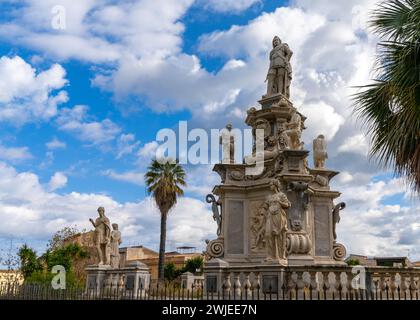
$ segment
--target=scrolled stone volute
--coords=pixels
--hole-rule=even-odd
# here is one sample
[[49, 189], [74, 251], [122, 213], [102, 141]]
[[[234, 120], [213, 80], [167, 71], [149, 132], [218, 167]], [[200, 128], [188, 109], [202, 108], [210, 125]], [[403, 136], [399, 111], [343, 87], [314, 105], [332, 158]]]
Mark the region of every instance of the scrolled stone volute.
[[223, 238], [219, 238], [214, 240], [208, 241], [207, 239], [207, 245], [205, 253], [209, 260], [213, 259], [214, 258], [220, 258], [224, 256], [224, 242]]
[[333, 248], [333, 258], [338, 261], [343, 261], [346, 255], [346, 251], [345, 246], [339, 243], [334, 243]]

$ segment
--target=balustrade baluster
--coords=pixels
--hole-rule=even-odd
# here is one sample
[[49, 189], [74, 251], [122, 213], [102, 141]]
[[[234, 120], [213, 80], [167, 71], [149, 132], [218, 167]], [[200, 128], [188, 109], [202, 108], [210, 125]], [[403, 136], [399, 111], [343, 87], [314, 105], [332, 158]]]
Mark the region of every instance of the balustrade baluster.
[[310, 296], [310, 300], [316, 300], [318, 295], [318, 286], [316, 276], [317, 278], [317, 272], [315, 271], [309, 271], [309, 275], [310, 279], [309, 280]]
[[323, 299], [325, 300], [329, 300], [330, 298], [330, 284], [329, 273], [328, 271], [324, 271], [322, 272], [323, 278]]
[[245, 294], [245, 300], [248, 300], [248, 296], [251, 296], [251, 289], [250, 274], [248, 271], [245, 275], [245, 279], [243, 289], [245, 290], [243, 290]]
[[304, 298], [304, 292], [305, 286], [303, 278], [303, 272], [299, 271], [295, 274], [297, 275], [296, 282], [296, 299], [299, 300], [303, 300]]
[[401, 299], [403, 300], [407, 300], [408, 298], [407, 292], [409, 288], [409, 286], [407, 284], [407, 277], [406, 273], [401, 272], [403, 273], [400, 274], [401, 278]]
[[228, 273], [225, 278], [225, 294], [228, 299], [230, 299], [231, 289], [231, 275], [232, 274]]
[[241, 288], [240, 273], [239, 273], [235, 275], [235, 295], [237, 299], [241, 299], [242, 292]]

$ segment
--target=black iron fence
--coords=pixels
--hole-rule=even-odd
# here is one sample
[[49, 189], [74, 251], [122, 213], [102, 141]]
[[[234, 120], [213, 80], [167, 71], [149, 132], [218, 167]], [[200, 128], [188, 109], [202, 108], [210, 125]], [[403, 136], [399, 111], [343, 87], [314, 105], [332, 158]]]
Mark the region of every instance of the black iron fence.
[[131, 290], [121, 287], [104, 286], [99, 289], [88, 289], [77, 287], [68, 287], [64, 289], [54, 289], [51, 285], [40, 284], [1, 283], [0, 288], [0, 300], [420, 300], [420, 293], [418, 287], [402, 288], [398, 285], [390, 287], [386, 284], [383, 286], [373, 283], [370, 289], [353, 289], [340, 284], [332, 287], [326, 285], [313, 287], [310, 283], [303, 287], [297, 284], [293, 287], [283, 285], [275, 291], [271, 288], [249, 287], [245, 286], [239, 288], [234, 285], [230, 288], [223, 286], [221, 290], [208, 292], [200, 285], [193, 285], [187, 288], [181, 285], [171, 283], [152, 285], [146, 288], [140, 287], [136, 290]]

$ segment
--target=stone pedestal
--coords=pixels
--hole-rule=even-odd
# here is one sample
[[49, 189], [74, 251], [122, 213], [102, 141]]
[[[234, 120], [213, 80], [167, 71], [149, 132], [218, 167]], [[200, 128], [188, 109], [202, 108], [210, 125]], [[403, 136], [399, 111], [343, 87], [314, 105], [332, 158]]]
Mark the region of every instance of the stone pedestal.
[[150, 283], [150, 277], [149, 268], [144, 264], [137, 261], [123, 268], [112, 268], [108, 265], [100, 265], [102, 266], [93, 265], [86, 268], [87, 275], [86, 286], [86, 294], [92, 298], [96, 297], [123, 298], [129, 298], [139, 296], [144, 296], [146, 291], [149, 287]]
[[105, 289], [106, 282], [108, 273], [111, 269], [111, 266], [107, 265], [90, 265], [85, 269], [87, 274], [86, 283], [86, 290], [87, 290], [95, 294], [99, 293], [103, 290]]
[[144, 264], [137, 261], [132, 263], [128, 266], [120, 269], [125, 276], [124, 288], [126, 292], [126, 295], [137, 295], [144, 294], [144, 291], [149, 287], [150, 281], [150, 277], [149, 268]]

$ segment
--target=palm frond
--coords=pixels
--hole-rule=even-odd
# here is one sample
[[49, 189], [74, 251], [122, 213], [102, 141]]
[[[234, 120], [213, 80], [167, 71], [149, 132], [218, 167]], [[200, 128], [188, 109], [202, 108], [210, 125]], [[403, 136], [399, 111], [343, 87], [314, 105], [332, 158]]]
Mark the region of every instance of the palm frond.
[[392, 166], [397, 175], [405, 176], [408, 183], [420, 193], [420, 35], [420, 0], [387, 0], [380, 4], [371, 21], [374, 31], [383, 38], [378, 47], [376, 66], [375, 70], [377, 77], [372, 84], [360, 87], [362, 90], [353, 96], [356, 113], [371, 136], [371, 145], [370, 156], [385, 166]]
[[412, 21], [413, 7], [417, 5], [418, 1], [412, 0], [388, 0], [380, 2], [372, 13], [371, 19], [369, 22], [374, 32], [381, 36], [379, 37], [396, 40], [404, 40], [413, 36], [416, 31], [416, 26]]
[[169, 161], [163, 162], [157, 160], [153, 160], [145, 175], [145, 180], [147, 187], [147, 191], [152, 195], [162, 214], [167, 214], [172, 207], [177, 203], [177, 198], [184, 195], [183, 187], [187, 185], [185, 179], [186, 174], [181, 165], [179, 165], [178, 161], [174, 163]]

